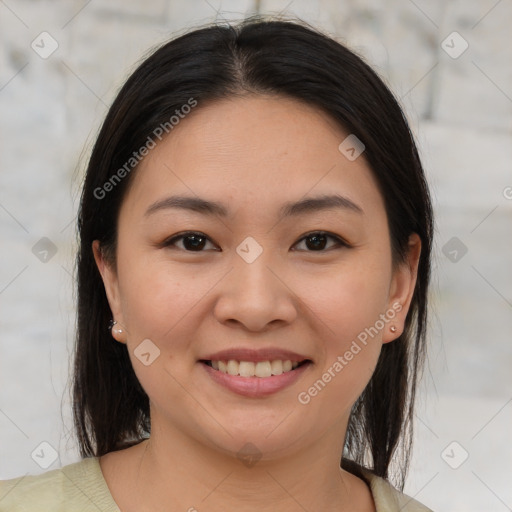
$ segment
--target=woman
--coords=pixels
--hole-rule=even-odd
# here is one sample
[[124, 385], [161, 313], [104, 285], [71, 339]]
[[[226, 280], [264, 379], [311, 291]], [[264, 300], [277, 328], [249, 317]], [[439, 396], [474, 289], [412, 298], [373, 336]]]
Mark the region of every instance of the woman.
[[369, 66], [338, 42], [301, 23], [252, 18], [234, 26], [210, 26], [190, 32], [160, 47], [130, 76], [111, 107], [92, 152], [84, 184], [79, 214], [78, 321], [74, 382], [74, 416], [82, 461], [38, 476], [29, 476], [2, 482], [0, 510], [207, 511], [416, 511], [429, 510], [388, 484], [392, 468], [396, 486], [402, 490], [409, 456], [415, 393], [424, 351], [433, 220], [428, 189], [412, 135], [396, 99]]

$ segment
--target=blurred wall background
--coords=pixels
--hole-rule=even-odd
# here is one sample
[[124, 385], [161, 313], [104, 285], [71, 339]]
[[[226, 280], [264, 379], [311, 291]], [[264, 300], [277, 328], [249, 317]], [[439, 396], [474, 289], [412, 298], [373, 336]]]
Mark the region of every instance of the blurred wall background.
[[281, 13], [302, 18], [333, 34], [363, 56], [378, 71], [401, 101], [418, 141], [434, 197], [437, 218], [429, 360], [418, 406], [414, 458], [405, 491], [437, 511], [485, 512], [512, 510], [512, 371], [512, 46], [511, 42], [512, 2], [505, 0], [462, 1], [424, 0], [295, 0], [289, 1], [137, 0], [0, 0], [0, 454], [0, 479], [41, 472], [80, 460], [72, 437], [68, 379], [74, 336], [74, 283], [75, 221], [83, 166], [95, 134], [120, 85], [148, 49], [193, 26], [215, 20], [235, 20], [252, 13]]

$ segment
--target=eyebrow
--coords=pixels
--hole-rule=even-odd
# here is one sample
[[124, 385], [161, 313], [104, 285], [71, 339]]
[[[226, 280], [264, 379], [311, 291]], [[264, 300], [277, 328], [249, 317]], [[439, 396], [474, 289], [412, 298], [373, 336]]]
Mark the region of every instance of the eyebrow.
[[[280, 208], [279, 215], [279, 220], [288, 217], [298, 216], [304, 214], [318, 211], [339, 209], [364, 214], [363, 209], [358, 205], [348, 198], [337, 194], [332, 195], [324, 195], [302, 199], [296, 202], [287, 202]], [[169, 196], [169, 197], [159, 200], [149, 206], [144, 215], [147, 217], [159, 211], [172, 208], [193, 211], [205, 215], [227, 217], [229, 213], [228, 209], [222, 204], [218, 202], [206, 200], [198, 197], [184, 196]]]

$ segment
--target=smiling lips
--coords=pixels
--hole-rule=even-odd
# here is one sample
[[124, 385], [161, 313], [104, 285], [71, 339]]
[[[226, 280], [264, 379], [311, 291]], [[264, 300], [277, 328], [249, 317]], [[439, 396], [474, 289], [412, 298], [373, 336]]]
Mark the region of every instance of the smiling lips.
[[312, 360], [299, 354], [288, 351], [273, 349], [250, 350], [245, 348], [235, 350], [226, 350], [209, 355], [199, 360], [209, 376], [217, 383], [235, 393], [251, 397], [262, 397], [276, 392], [290, 385], [312, 364]]
[[262, 378], [280, 375], [298, 367], [300, 363], [296, 361], [286, 360], [270, 360], [254, 362], [252, 361], [237, 361], [232, 359], [227, 361], [217, 360], [205, 362], [214, 369], [226, 374], [234, 376], [249, 377], [257, 377]]
[[289, 351], [272, 348], [265, 349], [235, 349], [220, 351], [199, 360], [213, 369], [232, 376], [252, 377], [267, 378], [273, 376], [277, 376], [295, 369], [300, 365], [310, 360], [305, 356]]

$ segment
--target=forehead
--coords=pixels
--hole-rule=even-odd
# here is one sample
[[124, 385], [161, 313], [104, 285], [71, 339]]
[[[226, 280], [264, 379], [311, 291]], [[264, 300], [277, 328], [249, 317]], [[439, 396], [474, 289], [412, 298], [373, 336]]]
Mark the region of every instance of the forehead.
[[257, 204], [260, 208], [297, 199], [312, 194], [340, 193], [357, 203], [366, 203], [373, 208], [384, 208], [375, 179], [362, 156], [351, 162], [337, 148], [349, 134], [325, 113], [314, 107], [289, 98], [252, 95], [224, 100], [198, 106], [176, 126], [168, 136], [156, 145], [139, 165], [124, 203], [129, 202], [130, 210], [142, 208], [171, 192], [184, 192], [190, 195], [219, 199], [230, 198], [234, 210], [245, 204]]

